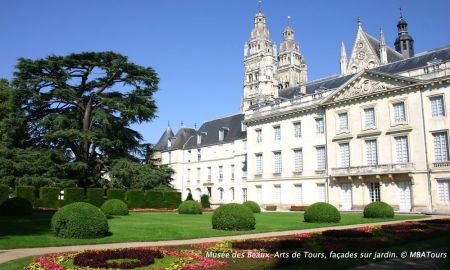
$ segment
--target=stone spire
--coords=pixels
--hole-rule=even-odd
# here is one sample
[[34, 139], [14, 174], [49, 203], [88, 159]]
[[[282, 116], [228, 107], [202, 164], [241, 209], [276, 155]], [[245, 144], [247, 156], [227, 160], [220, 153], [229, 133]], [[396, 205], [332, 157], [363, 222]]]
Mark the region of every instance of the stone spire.
[[347, 72], [348, 59], [347, 58], [345, 46], [343, 40], [341, 43], [341, 53], [340, 64], [340, 68], [341, 74], [346, 74]]
[[379, 47], [380, 53], [380, 64], [386, 64], [388, 63], [387, 54], [387, 47], [385, 41], [384, 34], [382, 28], [380, 28], [380, 49]]
[[[295, 40], [294, 31], [289, 25], [284, 28], [283, 34], [283, 40], [280, 45], [279, 49], [278, 62], [277, 77], [278, 85], [278, 89], [281, 89], [289, 87], [302, 85], [306, 84], [307, 78], [307, 66], [305, 62], [304, 58], [300, 51], [299, 44]], [[290, 16], [287, 17], [290, 19]]]
[[398, 32], [398, 36], [395, 41], [394, 45], [397, 52], [401, 53], [405, 58], [408, 58], [414, 56], [414, 42], [413, 38], [409, 35], [407, 26], [408, 26], [407, 22], [406, 21], [403, 17], [401, 9], [400, 10], [400, 17], [399, 21], [397, 25]]
[[260, 11], [256, 13], [254, 20], [254, 25], [249, 39], [244, 46], [244, 95], [241, 104], [241, 111], [245, 111], [252, 105], [265, 100], [270, 100], [277, 96], [275, 77], [276, 65], [276, 52], [274, 52], [275, 44], [271, 41], [269, 31], [266, 23], [266, 19], [263, 13]]

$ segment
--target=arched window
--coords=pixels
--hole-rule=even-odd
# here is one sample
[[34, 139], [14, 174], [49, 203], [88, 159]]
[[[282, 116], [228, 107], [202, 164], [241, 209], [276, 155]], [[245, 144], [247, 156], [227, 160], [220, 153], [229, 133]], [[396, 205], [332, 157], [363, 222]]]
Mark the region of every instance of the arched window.
[[235, 192], [234, 187], [231, 187], [230, 190], [231, 201], [234, 201], [235, 199]]
[[200, 188], [197, 188], [195, 191], [195, 200], [196, 200], [200, 201], [202, 193]]
[[224, 201], [224, 192], [223, 188], [218, 188], [219, 195], [219, 199], [220, 201]]

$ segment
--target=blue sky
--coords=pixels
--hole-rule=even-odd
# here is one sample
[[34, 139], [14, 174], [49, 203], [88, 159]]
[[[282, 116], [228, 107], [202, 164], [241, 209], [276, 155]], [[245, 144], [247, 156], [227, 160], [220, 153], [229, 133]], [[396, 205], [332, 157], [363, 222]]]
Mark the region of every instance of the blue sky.
[[[258, 0], [193, 0], [175, 1], [167, 0], [153, 1], [135, 0], [131, 1], [81, 0], [64, 1], [58, 0], [8, 0], [0, 2], [0, 31], [2, 38], [0, 45], [0, 77], [11, 79], [17, 57], [36, 59], [50, 54], [63, 55], [74, 52], [111, 50], [129, 56], [130, 60], [140, 65], [154, 67], [161, 79], [158, 92], [155, 97], [159, 109], [155, 120], [134, 127], [143, 134], [147, 142], [154, 143], [158, 140], [169, 120], [174, 131], [178, 130], [182, 121], [188, 126], [201, 125], [204, 121], [239, 112], [239, 106], [242, 95], [243, 73], [243, 47], [250, 34], [254, 15], [258, 9]], [[445, 46], [450, 44], [450, 1], [442, 0], [414, 1], [410, 0], [348, 1], [319, 1], [265, 0], [261, 9], [266, 16], [272, 39], [279, 45], [288, 15], [292, 17], [290, 25], [294, 28], [296, 37], [308, 65], [308, 79], [313, 80], [339, 72], [340, 41], [345, 41], [348, 56], [357, 30], [356, 17], [361, 16], [364, 30], [378, 39], [379, 27], [383, 27], [387, 44], [392, 47], [396, 36], [396, 26], [399, 16], [399, 7], [403, 7], [403, 14], [409, 25], [409, 30], [415, 41], [415, 51], [419, 52]]]

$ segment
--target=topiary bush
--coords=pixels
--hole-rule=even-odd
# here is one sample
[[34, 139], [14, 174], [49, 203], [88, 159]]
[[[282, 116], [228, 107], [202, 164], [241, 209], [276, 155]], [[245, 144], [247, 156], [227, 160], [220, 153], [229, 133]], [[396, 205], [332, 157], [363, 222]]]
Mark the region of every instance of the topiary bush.
[[9, 187], [6, 185], [0, 185], [0, 204], [1, 204], [9, 198]]
[[33, 211], [33, 207], [31, 203], [27, 199], [18, 197], [14, 197], [14, 198], [7, 199], [7, 200], [0, 204], [0, 215], [5, 216], [24, 216], [31, 215]]
[[376, 201], [378, 202], [373, 202], [365, 206], [363, 213], [365, 218], [393, 218], [394, 216], [394, 210], [390, 205], [386, 203], [381, 201]]
[[193, 197], [191, 193], [188, 193], [186, 200], [186, 201], [191, 200], [193, 200]]
[[104, 214], [112, 216], [128, 215], [129, 214], [128, 207], [126, 203], [119, 199], [112, 199], [105, 201], [101, 207], [101, 211], [102, 210]]
[[63, 205], [67, 205], [71, 203], [78, 202], [83, 202], [85, 197], [83, 188], [65, 188], [64, 191], [64, 198]]
[[125, 202], [125, 196], [126, 190], [124, 189], [108, 189], [107, 192], [107, 198], [110, 199], [119, 199]]
[[60, 188], [52, 187], [41, 187], [40, 190], [40, 194], [39, 205], [40, 207], [53, 208], [58, 208], [59, 206], [59, 195], [61, 190]]
[[54, 234], [59, 237], [64, 238], [77, 238], [81, 239], [88, 238], [99, 238], [107, 235], [109, 228], [105, 214], [100, 209], [89, 203], [83, 202], [76, 202], [65, 206], [56, 212], [53, 216], [51, 222], [51, 227]]
[[195, 201], [189, 200], [187, 201], [182, 202], [178, 208], [178, 213], [181, 214], [202, 214], [202, 208], [201, 204]]
[[260, 208], [259, 204], [253, 201], [247, 201], [242, 204], [247, 207], [254, 213], [259, 213], [261, 212], [261, 208]]
[[211, 208], [211, 205], [209, 200], [209, 196], [207, 194], [203, 194], [201, 197], [201, 204], [203, 208]]
[[247, 207], [243, 205], [234, 203], [230, 203], [221, 206], [214, 211], [212, 218], [212, 228], [220, 230], [251, 230], [255, 229], [256, 221], [253, 212]]
[[164, 193], [164, 207], [167, 208], [171, 208], [175, 209], [178, 208], [181, 203], [181, 193], [179, 192], [171, 191], [167, 191], [165, 192]]
[[131, 189], [126, 192], [126, 203], [128, 204], [129, 208], [145, 208], [146, 206], [144, 191], [137, 189]]
[[16, 190], [15, 193], [16, 197], [18, 197], [26, 199], [33, 205], [34, 205], [35, 199], [35, 187], [33, 186], [16, 186]]
[[313, 204], [308, 207], [304, 214], [304, 218], [305, 222], [322, 223], [337, 223], [340, 221], [341, 217], [339, 212], [336, 207], [330, 204], [322, 202], [318, 202]]
[[88, 188], [86, 191], [87, 199], [86, 201], [96, 206], [97, 207], [101, 207], [105, 200], [104, 199], [104, 190], [101, 188]]
[[145, 208], [164, 208], [164, 193], [161, 191], [157, 191], [149, 190], [147, 191], [146, 191], [144, 196], [145, 198]]

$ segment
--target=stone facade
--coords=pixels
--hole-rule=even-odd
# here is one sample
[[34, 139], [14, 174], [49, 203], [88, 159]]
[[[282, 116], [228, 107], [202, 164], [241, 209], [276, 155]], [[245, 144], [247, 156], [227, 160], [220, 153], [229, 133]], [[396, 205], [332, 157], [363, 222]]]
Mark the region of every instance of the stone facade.
[[350, 59], [346, 56], [345, 45], [341, 47], [341, 74], [307, 82], [307, 68], [290, 26], [283, 31], [283, 41], [278, 51], [270, 38], [263, 13], [258, 12], [250, 40], [246, 43], [244, 59], [244, 97], [241, 104], [242, 113], [205, 122], [198, 130], [184, 128], [175, 135], [167, 129], [156, 146], [161, 162], [173, 166], [176, 172], [173, 183], [186, 196], [190, 192], [198, 199], [201, 194], [209, 194], [214, 204], [252, 200], [262, 205], [277, 205], [279, 209], [288, 209], [294, 205], [309, 205], [318, 201], [327, 201], [342, 210], [360, 210], [370, 202], [380, 200], [387, 202], [400, 212], [450, 212], [449, 110], [450, 106], [450, 46], [414, 55], [411, 38], [407, 33], [406, 22], [402, 17], [398, 25], [400, 41], [408, 41], [407, 52], [393, 50], [386, 45], [382, 30], [378, 41], [364, 32], [360, 19]]

